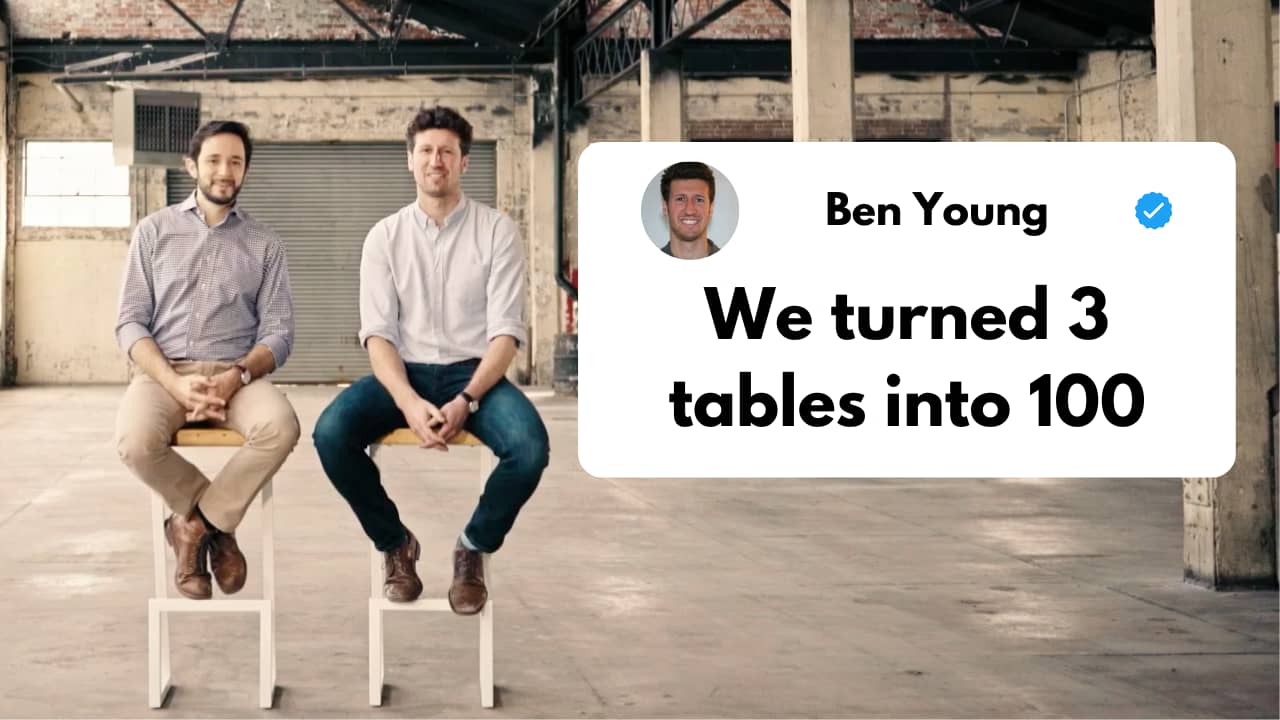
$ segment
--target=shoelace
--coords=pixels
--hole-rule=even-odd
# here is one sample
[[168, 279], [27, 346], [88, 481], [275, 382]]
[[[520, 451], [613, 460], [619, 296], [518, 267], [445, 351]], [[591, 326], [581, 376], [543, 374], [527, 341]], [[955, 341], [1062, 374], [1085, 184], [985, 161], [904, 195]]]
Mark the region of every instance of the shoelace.
[[208, 533], [197, 545], [197, 549], [193, 556], [188, 558], [189, 561], [183, 569], [185, 575], [192, 575], [203, 574], [206, 570], [206, 560], [210, 542]]
[[475, 582], [482, 583], [482, 568], [481, 555], [477, 552], [464, 551], [455, 553], [455, 575], [462, 575], [466, 580]]
[[408, 574], [408, 568], [407, 570], [408, 560], [407, 555], [402, 558], [399, 547], [397, 549], [386, 553], [386, 566], [392, 571], [388, 574], [392, 577]]

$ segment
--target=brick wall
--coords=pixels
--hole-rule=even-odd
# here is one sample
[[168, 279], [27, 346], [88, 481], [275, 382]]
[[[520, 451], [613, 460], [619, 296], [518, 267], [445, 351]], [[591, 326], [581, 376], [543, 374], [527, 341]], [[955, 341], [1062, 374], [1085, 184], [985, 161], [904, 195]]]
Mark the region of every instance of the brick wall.
[[[162, 0], [12, 0], [8, 3], [16, 35], [21, 38], [172, 39], [196, 39], [197, 33]], [[336, 4], [327, 0], [245, 0], [233, 33], [237, 39], [263, 39], [361, 40], [368, 37]], [[930, 9], [923, 0], [854, 0], [854, 36], [866, 38], [973, 38], [972, 29], [946, 13]], [[747, 0], [695, 36], [712, 39], [788, 39], [790, 18], [769, 0]], [[223, 32], [230, 17], [233, 0], [177, 0], [178, 5], [208, 32]], [[379, 10], [381, 3], [369, 4], [360, 0], [348, 0], [348, 4], [378, 31], [388, 28], [387, 14]], [[680, 0], [676, 5], [677, 30], [684, 15], [686, 24], [717, 4], [719, 0]], [[639, 4], [628, 14], [627, 35], [648, 34], [649, 12]], [[409, 21], [400, 35], [406, 39], [427, 39], [456, 36]], [[623, 0], [612, 0], [591, 17], [589, 25], [605, 19]]]
[[[929, 8], [924, 0], [853, 0], [853, 36], [861, 38], [911, 38], [926, 39], [975, 37], [973, 30], [949, 14]], [[710, 26], [698, 32], [694, 37], [712, 39], [785, 39], [789, 37], [790, 18], [770, 0], [746, 0]], [[714, 0], [692, 0], [691, 4], [677, 1], [674, 14], [677, 19], [677, 32], [682, 25], [678, 20], [684, 15], [689, 15], [688, 22], [719, 3]], [[603, 6], [588, 22], [589, 27], [601, 21], [622, 4], [623, 0], [614, 0]], [[629, 35], [647, 22], [648, 14], [642, 9], [633, 9], [629, 15]]]
[[[792, 120], [737, 120], [717, 119], [713, 120], [691, 120], [686, 122], [686, 138], [692, 141], [791, 141], [793, 134]], [[855, 131], [858, 140], [950, 140], [950, 128], [944, 119], [889, 119], [857, 119]]]
[[[925, 39], [974, 37], [974, 32], [967, 25], [946, 13], [931, 9], [921, 0], [856, 0], [853, 4], [853, 36], [859, 38], [912, 38]], [[715, 23], [698, 33], [695, 37], [713, 39], [785, 39], [789, 37], [790, 19], [769, 0], [747, 0]]]
[[[16, 36], [21, 38], [170, 39], [199, 39], [199, 34], [162, 0], [10, 0], [8, 6]], [[233, 31], [233, 39], [252, 40], [289, 39], [334, 40], [366, 40], [370, 37], [333, 2], [326, 0], [245, 0]], [[232, 0], [176, 0], [177, 4], [207, 32], [224, 32], [234, 6]], [[348, 5], [376, 30], [384, 32], [389, 24], [387, 15], [358, 0], [349, 0]], [[405, 39], [428, 39], [450, 36], [408, 20], [400, 35]]]
[[719, 118], [711, 120], [687, 120], [685, 130], [686, 138], [693, 141], [726, 140], [767, 140], [790, 141], [793, 134], [791, 120], [778, 119], [752, 120]]

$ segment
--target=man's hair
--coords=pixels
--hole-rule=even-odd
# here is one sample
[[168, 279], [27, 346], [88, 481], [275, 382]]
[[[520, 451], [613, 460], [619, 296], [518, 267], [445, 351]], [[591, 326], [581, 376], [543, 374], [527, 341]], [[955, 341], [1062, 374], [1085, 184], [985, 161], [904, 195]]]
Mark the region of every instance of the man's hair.
[[199, 128], [190, 140], [187, 156], [194, 161], [198, 160], [204, 141], [212, 136], [225, 133], [236, 135], [242, 140], [245, 151], [245, 168], [249, 166], [252, 153], [252, 144], [248, 127], [244, 124], [236, 121], [222, 120], [216, 120], [207, 123]]
[[715, 176], [710, 167], [703, 163], [690, 161], [673, 164], [664, 170], [660, 182], [661, 194], [664, 202], [669, 201], [670, 186], [673, 180], [702, 180], [707, 183], [709, 190], [708, 202], [714, 202], [716, 193]]
[[421, 108], [407, 127], [406, 140], [408, 150], [411, 154], [414, 150], [416, 134], [431, 129], [445, 129], [453, 132], [458, 136], [462, 155], [468, 156], [472, 142], [472, 126], [457, 112], [451, 108], [437, 105], [431, 108]]

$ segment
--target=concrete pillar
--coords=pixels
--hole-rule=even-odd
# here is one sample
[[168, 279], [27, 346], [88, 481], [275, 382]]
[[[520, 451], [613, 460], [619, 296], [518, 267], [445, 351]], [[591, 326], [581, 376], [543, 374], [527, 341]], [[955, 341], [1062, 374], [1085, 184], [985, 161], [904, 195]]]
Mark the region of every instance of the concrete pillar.
[[684, 116], [684, 80], [679, 56], [671, 54], [661, 55], [647, 49], [641, 56], [640, 74], [641, 122], [641, 141], [681, 141], [683, 136]]
[[850, 141], [854, 139], [852, 25], [852, 0], [792, 0], [791, 5], [791, 41], [793, 116], [793, 136], [795, 141]]
[[551, 132], [544, 132], [532, 148], [530, 166], [530, 251], [527, 263], [530, 275], [529, 335], [532, 352], [530, 382], [541, 387], [551, 383], [553, 351], [556, 335], [559, 331], [559, 290], [555, 282], [556, 228], [559, 218], [555, 211], [556, 169], [555, 142]]
[[[14, 312], [16, 251], [13, 203], [16, 180], [11, 143], [11, 121], [14, 116], [12, 89], [8, 87], [7, 63], [0, 62], [0, 169], [0, 228], [0, 386], [14, 384], [16, 377], [16, 350], [14, 342], [15, 316]], [[7, 27], [0, 21], [0, 36], [10, 39]]]
[[1276, 579], [1276, 538], [1275, 470], [1268, 391], [1277, 384], [1277, 291], [1272, 78], [1269, 3], [1264, 0], [1217, 0], [1210, 2], [1154, 2], [1160, 139], [1218, 141], [1233, 151], [1237, 164], [1237, 300], [1236, 463], [1223, 478], [1184, 478], [1184, 575], [1188, 580], [1215, 588], [1274, 587]]

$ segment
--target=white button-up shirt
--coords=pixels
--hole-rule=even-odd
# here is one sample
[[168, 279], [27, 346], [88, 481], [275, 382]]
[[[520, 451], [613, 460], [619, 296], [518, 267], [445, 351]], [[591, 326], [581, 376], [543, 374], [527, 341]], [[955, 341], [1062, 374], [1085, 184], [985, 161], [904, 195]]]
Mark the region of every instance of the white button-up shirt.
[[362, 252], [360, 283], [361, 345], [374, 335], [392, 342], [405, 362], [444, 364], [483, 356], [491, 340], [506, 334], [522, 345], [528, 340], [524, 319], [525, 285], [523, 254], [516, 224], [504, 213], [464, 197], [439, 226], [415, 202], [378, 222], [367, 235]]

